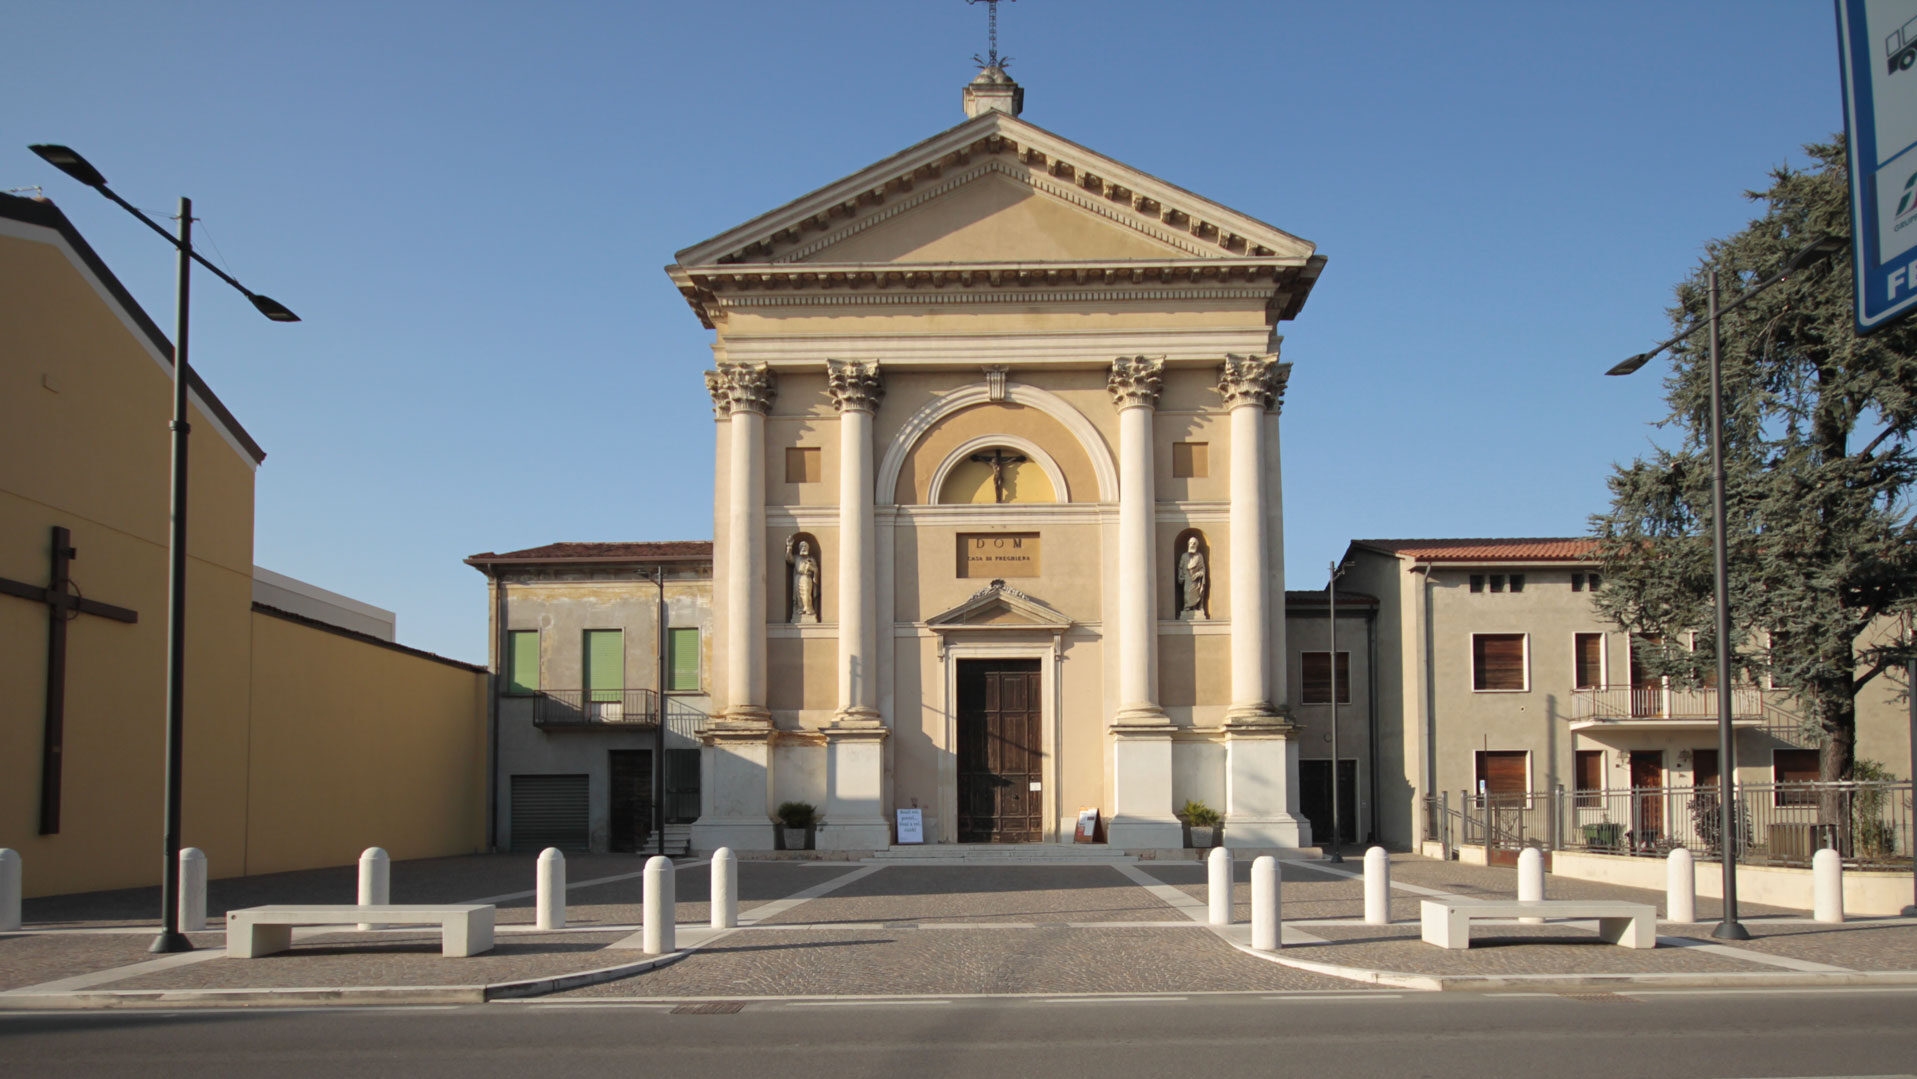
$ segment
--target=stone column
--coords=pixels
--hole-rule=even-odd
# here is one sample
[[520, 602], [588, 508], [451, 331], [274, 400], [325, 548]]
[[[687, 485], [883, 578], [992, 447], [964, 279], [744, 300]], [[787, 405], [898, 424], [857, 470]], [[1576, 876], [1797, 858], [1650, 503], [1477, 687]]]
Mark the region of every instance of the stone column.
[[876, 611], [876, 530], [874, 512], [873, 420], [883, 390], [878, 363], [828, 361], [828, 387], [840, 414], [838, 573], [838, 708], [833, 721], [824, 731], [827, 741], [827, 804], [817, 844], [823, 849], [876, 850], [889, 846], [891, 835], [883, 804], [884, 748], [885, 729], [878, 709]]
[[724, 362], [705, 377], [716, 411], [724, 415], [727, 428], [727, 480], [724, 495], [726, 535], [715, 569], [724, 598], [720, 612], [720, 646], [725, 652], [723, 709], [704, 733], [705, 751], [702, 757], [701, 816], [691, 829], [694, 848], [771, 849], [771, 717], [766, 705], [766, 622], [764, 468], [766, 415], [776, 390], [767, 366]]
[[723, 568], [726, 585], [723, 644], [727, 652], [726, 695], [722, 720], [729, 724], [769, 725], [771, 715], [765, 706], [766, 624], [764, 467], [765, 445], [764, 423], [776, 390], [767, 366], [722, 362], [717, 370], [707, 372], [706, 381], [716, 406], [727, 409], [729, 430], [727, 512], [728, 531]]
[[1162, 357], [1121, 357], [1113, 362], [1108, 385], [1119, 415], [1119, 511], [1116, 580], [1117, 588], [1118, 708], [1110, 726], [1113, 739], [1113, 818], [1107, 830], [1111, 844], [1129, 848], [1173, 848], [1182, 846], [1182, 833], [1172, 807], [1172, 726], [1157, 702], [1157, 581], [1155, 551], [1154, 416], [1164, 365]]
[[1227, 356], [1218, 385], [1230, 417], [1229, 597], [1230, 601], [1232, 702], [1226, 717], [1227, 777], [1225, 840], [1234, 847], [1297, 847], [1309, 843], [1309, 826], [1297, 814], [1297, 747], [1290, 737], [1292, 729], [1273, 700], [1275, 665], [1283, 659], [1274, 653], [1272, 595], [1267, 583], [1282, 568], [1274, 563], [1267, 525], [1277, 478], [1266, 473], [1266, 414], [1280, 406], [1290, 368], [1273, 354]]

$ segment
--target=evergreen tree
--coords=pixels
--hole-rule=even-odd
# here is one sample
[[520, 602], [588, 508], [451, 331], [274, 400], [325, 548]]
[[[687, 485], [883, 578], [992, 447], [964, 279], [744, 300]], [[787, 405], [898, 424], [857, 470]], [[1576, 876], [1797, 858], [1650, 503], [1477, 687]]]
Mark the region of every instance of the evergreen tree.
[[[1799, 270], [1720, 319], [1727, 536], [1734, 681], [1768, 677], [1800, 703], [1804, 732], [1821, 739], [1820, 779], [1849, 779], [1855, 753], [1855, 698], [1862, 686], [1912, 654], [1912, 614], [1917, 611], [1917, 525], [1910, 500], [1917, 477], [1917, 316], [1860, 339], [1854, 332], [1851, 268], [1843, 255]], [[1707, 290], [1709, 269], [1718, 270], [1720, 312], [1821, 235], [1850, 236], [1848, 172], [1842, 140], [1805, 147], [1814, 164], [1808, 171], [1778, 168], [1768, 190], [1746, 193], [1767, 211], [1736, 235], [1711, 243], [1699, 268], [1675, 288], [1674, 328], [1699, 327], [1674, 349], [1665, 421], [1683, 434], [1679, 447], [1619, 468], [1609, 482], [1613, 506], [1593, 519], [1605, 576], [1598, 609], [1628, 631], [1662, 641], [1640, 649], [1646, 669], [1686, 686], [1709, 685], [1715, 671]]]

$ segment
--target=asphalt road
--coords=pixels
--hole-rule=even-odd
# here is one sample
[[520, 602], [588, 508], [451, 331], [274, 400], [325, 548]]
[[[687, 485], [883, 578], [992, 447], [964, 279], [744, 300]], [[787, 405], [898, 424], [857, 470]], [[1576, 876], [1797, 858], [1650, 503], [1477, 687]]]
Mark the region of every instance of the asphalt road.
[[888, 1001], [752, 1001], [726, 1004], [514, 1003], [438, 1008], [360, 1008], [0, 1013], [0, 1073], [8, 1077], [265, 1075], [277, 1079], [379, 1075], [484, 1077], [635, 1075], [857, 1079], [861, 1077], [1004, 1077], [1123, 1079], [1135, 1076], [1471, 1077], [1504, 1076], [1609, 1077], [1909, 1076], [1917, 1072], [1917, 988], [1876, 990], [1650, 991], [1572, 995], [1391, 994], [1166, 996], [1139, 998], [925, 998]]

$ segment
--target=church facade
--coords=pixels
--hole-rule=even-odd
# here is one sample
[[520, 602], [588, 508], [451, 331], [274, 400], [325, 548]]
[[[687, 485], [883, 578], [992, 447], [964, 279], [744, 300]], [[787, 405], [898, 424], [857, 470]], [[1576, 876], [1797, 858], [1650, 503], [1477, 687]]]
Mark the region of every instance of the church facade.
[[1299, 808], [1299, 743], [1289, 712], [1279, 431], [1287, 375], [1275, 326], [1298, 314], [1325, 262], [1310, 243], [1082, 147], [1018, 118], [1023, 92], [995, 66], [965, 89], [965, 123], [682, 252], [667, 272], [713, 336], [712, 394], [716, 443], [710, 722], [705, 727], [695, 848], [763, 849], [770, 809], [793, 799], [821, 807], [820, 847], [867, 851], [892, 843], [895, 809], [921, 809], [929, 843], [1070, 841], [1082, 809], [1099, 810], [1101, 839], [1131, 849], [1182, 846], [1177, 808], [1191, 798], [1225, 811], [1231, 846], [1289, 849], [1313, 840]]

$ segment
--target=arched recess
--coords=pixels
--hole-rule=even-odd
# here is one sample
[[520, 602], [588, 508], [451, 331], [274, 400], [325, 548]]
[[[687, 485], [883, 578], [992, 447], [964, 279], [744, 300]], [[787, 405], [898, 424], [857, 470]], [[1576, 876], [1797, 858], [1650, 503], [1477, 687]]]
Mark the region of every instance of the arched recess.
[[[887, 448], [877, 470], [875, 498], [877, 506], [895, 505], [898, 479], [912, 448], [938, 421], [962, 409], [991, 401], [988, 387], [982, 381], [932, 399], [910, 417]], [[1099, 432], [1078, 410], [1047, 390], [1012, 382], [1006, 386], [1006, 399], [1013, 403], [1035, 409], [1058, 421], [1079, 442], [1096, 476], [1099, 502], [1116, 503], [1118, 496], [1116, 464]], [[1053, 477], [1056, 492], [1064, 499], [1063, 473]], [[994, 440], [1010, 446], [1016, 443], [1002, 438]], [[1049, 455], [1037, 455], [1033, 460], [1050, 460]], [[940, 468], [942, 477], [949, 461]], [[937, 486], [931, 490], [936, 498]]]
[[1052, 456], [1035, 443], [1022, 437], [1009, 435], [987, 435], [973, 438], [959, 446], [942, 461], [935, 471], [929, 490], [933, 500], [938, 500], [953, 469], [969, 458], [971, 454], [997, 446], [1017, 450], [1038, 466], [1050, 483], [1054, 494], [1053, 502], [1066, 503], [1071, 500], [1065, 474]]

